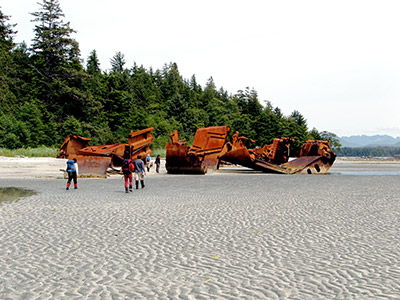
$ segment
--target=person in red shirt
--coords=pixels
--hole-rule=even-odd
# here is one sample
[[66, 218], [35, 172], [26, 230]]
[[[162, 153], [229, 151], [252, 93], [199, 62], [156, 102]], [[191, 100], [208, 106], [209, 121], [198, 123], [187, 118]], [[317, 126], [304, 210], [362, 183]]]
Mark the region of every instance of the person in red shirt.
[[134, 170], [134, 166], [131, 160], [132, 159], [125, 159], [123, 164], [122, 169], [124, 175], [125, 185], [125, 192], [128, 193], [128, 180], [129, 182], [129, 191], [131, 192], [133, 191], [132, 186], [132, 179], [133, 181], [132, 173]]

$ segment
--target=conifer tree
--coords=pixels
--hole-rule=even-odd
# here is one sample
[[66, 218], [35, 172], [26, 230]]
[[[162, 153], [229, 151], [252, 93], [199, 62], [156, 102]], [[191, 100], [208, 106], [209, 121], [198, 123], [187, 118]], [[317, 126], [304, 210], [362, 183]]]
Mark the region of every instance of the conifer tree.
[[126, 62], [125, 59], [125, 55], [120, 52], [117, 52], [110, 61], [112, 67], [111, 71], [115, 73], [122, 73], [124, 70], [124, 66]]
[[12, 30], [15, 25], [13, 25], [7, 23], [9, 20], [9, 16], [4, 15], [2, 11], [0, 9], [0, 51], [9, 51], [14, 47], [13, 36], [16, 32]]
[[13, 30], [14, 25], [11, 25], [8, 23], [9, 17], [3, 14], [3, 13], [0, 9], [0, 111], [8, 111], [10, 106], [9, 99], [15, 97], [11, 91], [9, 86], [10, 76], [13, 73], [14, 69], [11, 50], [14, 48], [13, 36], [15, 33]]
[[86, 72], [91, 75], [97, 75], [101, 73], [100, 65], [96, 50], [92, 50], [88, 58], [86, 68]]
[[64, 23], [62, 18], [65, 16], [62, 11], [58, 0], [43, 0], [42, 4], [38, 3], [41, 7], [41, 11], [32, 13], [36, 18], [32, 21], [40, 24], [35, 26], [35, 36], [33, 40], [32, 48], [37, 57], [42, 59], [44, 75], [48, 78], [64, 75], [63, 72], [63, 68], [70, 67], [76, 67], [80, 66], [79, 54], [80, 54], [78, 43], [70, 37], [75, 31], [70, 28], [70, 23]]
[[180, 137], [192, 142], [197, 128], [221, 125], [231, 126], [231, 134], [238, 130], [240, 134], [254, 139], [260, 147], [266, 143], [271, 143], [274, 137], [288, 136], [294, 138], [296, 142], [293, 153], [298, 153], [301, 145], [307, 138], [319, 136], [328, 139], [334, 144], [336, 136], [332, 133], [314, 131], [308, 132], [306, 119], [296, 110], [286, 118], [278, 107], [274, 108], [270, 102], [265, 108], [259, 102], [257, 92], [248, 88], [239, 91], [233, 96], [222, 89], [217, 89], [211, 76], [203, 89], [197, 82], [195, 74], [188, 80], [181, 77], [176, 63], [166, 64], [162, 70], [147, 70], [142, 66], [135, 65], [132, 69], [125, 69], [125, 56], [118, 51], [111, 60], [112, 67], [109, 73], [101, 71], [96, 51], [91, 52], [84, 71], [79, 55], [79, 44], [71, 37], [74, 32], [69, 23], [63, 21], [64, 15], [60, 7], [59, 0], [40, 0], [40, 11], [31, 14], [35, 17], [35, 36], [30, 50], [24, 43], [15, 47], [13, 40], [13, 25], [7, 24], [9, 18], [0, 11], [0, 147], [34, 147], [42, 144], [59, 146], [67, 134], [80, 134], [100, 143], [110, 143], [124, 140], [131, 131], [154, 126], [155, 145], [162, 148], [169, 139], [168, 133], [178, 129]]
[[81, 88], [82, 81], [85, 77], [79, 57], [80, 52], [78, 43], [71, 36], [75, 31], [70, 28], [70, 22], [64, 23], [63, 19], [64, 15], [62, 11], [58, 0], [44, 0], [39, 4], [41, 8], [38, 12], [31, 13], [35, 18], [33, 22], [38, 23], [34, 28], [35, 35], [32, 46], [34, 66], [38, 80], [42, 86], [38, 96], [47, 107], [54, 113], [60, 117], [67, 114], [72, 114], [78, 117], [84, 115], [82, 111], [82, 105], [85, 101]]

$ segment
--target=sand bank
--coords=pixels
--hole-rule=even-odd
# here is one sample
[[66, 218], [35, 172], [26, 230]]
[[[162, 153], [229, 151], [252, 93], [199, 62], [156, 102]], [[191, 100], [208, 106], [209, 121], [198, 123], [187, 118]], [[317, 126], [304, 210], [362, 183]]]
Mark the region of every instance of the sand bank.
[[[63, 172], [59, 170], [65, 170], [66, 166], [66, 159], [61, 159], [45, 157], [36, 158], [20, 157], [8, 157], [0, 156], [0, 178], [17, 178], [24, 179], [35, 178], [56, 178], [60, 179], [63, 178]], [[160, 173], [165, 173], [164, 160], [162, 160], [162, 165], [160, 169]], [[155, 173], [155, 166], [153, 166], [149, 173], [151, 174]]]
[[66, 159], [61, 159], [45, 157], [36, 158], [20, 157], [6, 157], [0, 156], [0, 179], [3, 178], [63, 178], [63, 173], [58, 170], [66, 168]]
[[[6, 157], [0, 156], [0, 178], [49, 178], [63, 178], [63, 174], [60, 169], [66, 169], [66, 159], [61, 159], [44, 157], [38, 158], [16, 157]], [[400, 170], [400, 160], [390, 159], [375, 159], [361, 158], [341, 157], [336, 160], [331, 169], [332, 173], [345, 171], [349, 168], [354, 171], [354, 169], [366, 170], [370, 169], [375, 171], [376, 165], [381, 165], [381, 170]], [[165, 159], [162, 159], [160, 171], [161, 174], [165, 174]], [[155, 174], [155, 167], [154, 165], [148, 175]], [[234, 166], [226, 169], [241, 169], [241, 166]]]
[[125, 195], [121, 175], [103, 179], [79, 179], [79, 190], [65, 191], [65, 181], [49, 178], [0, 178], [0, 186], [14, 186], [36, 190], [39, 194], [14, 202], [0, 204], [0, 299], [400, 299], [400, 186], [400, 176], [341, 176], [275, 175], [256, 173], [215, 172], [204, 176], [152, 175], [146, 177], [146, 187]]

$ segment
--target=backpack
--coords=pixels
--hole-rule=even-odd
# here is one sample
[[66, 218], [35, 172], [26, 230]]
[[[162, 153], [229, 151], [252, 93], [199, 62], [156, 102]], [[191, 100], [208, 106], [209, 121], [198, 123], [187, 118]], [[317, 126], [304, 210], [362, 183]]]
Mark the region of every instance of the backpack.
[[73, 172], [77, 171], [75, 169], [75, 161], [73, 160], [68, 160], [67, 163], [67, 167], [66, 171], [69, 172]]
[[131, 174], [130, 166], [131, 162], [131, 160], [129, 159], [125, 159], [122, 167], [123, 174], [127, 175]]

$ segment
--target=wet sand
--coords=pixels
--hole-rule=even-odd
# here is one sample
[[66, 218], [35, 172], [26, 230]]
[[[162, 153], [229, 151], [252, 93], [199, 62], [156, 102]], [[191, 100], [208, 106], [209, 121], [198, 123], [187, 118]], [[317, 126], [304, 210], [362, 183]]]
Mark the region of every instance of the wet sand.
[[[238, 173], [230, 168], [202, 176], [150, 174], [146, 177], [146, 187], [128, 194], [124, 193], [122, 176], [115, 176], [105, 179], [79, 179], [79, 189], [65, 191], [65, 179], [28, 177], [18, 178], [5, 178], [0, 167], [0, 187], [12, 186], [36, 190], [38, 194], [9, 203], [0, 203], [0, 299], [400, 299], [400, 176], [385, 171], [399, 172], [400, 164], [381, 169], [381, 165], [361, 166], [351, 162], [334, 164], [331, 175], [274, 175], [242, 170]], [[360, 175], [352, 175], [353, 170]]]

